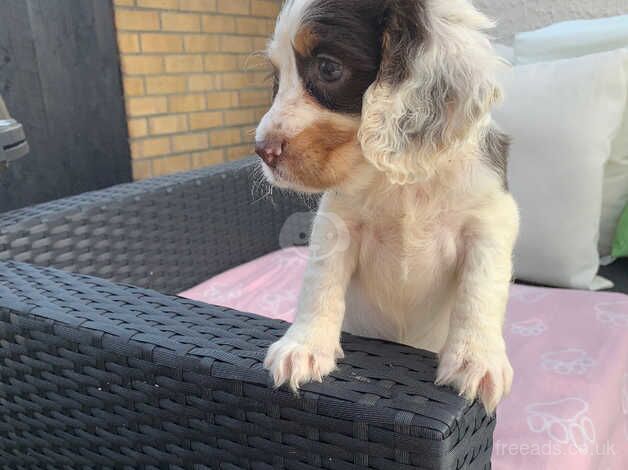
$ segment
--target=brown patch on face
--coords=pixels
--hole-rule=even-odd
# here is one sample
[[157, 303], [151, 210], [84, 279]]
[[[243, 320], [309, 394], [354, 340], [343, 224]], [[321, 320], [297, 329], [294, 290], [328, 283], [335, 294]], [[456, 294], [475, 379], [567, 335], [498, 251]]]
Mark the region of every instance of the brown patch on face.
[[297, 53], [302, 56], [309, 56], [312, 52], [318, 43], [319, 39], [313, 29], [309, 26], [306, 25], [301, 27], [301, 28], [296, 35], [294, 41], [294, 47]]
[[315, 190], [325, 190], [339, 185], [348, 177], [352, 169], [361, 161], [362, 156], [357, 138], [357, 125], [355, 128], [341, 125], [330, 120], [325, 120], [311, 126], [290, 140], [285, 147], [283, 162], [292, 178], [302, 185]]

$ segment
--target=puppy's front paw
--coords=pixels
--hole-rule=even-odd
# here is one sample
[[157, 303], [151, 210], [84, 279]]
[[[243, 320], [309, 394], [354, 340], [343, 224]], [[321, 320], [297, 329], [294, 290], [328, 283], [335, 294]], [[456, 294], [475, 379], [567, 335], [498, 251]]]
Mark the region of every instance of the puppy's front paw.
[[342, 352], [339, 346], [332, 346], [296, 340], [288, 336], [284, 337], [270, 346], [264, 362], [264, 367], [269, 370], [273, 378], [275, 386], [278, 387], [285, 383], [289, 384], [292, 390], [296, 392], [300, 385], [313, 381], [321, 382], [323, 378], [336, 368], [336, 359], [342, 357]]
[[441, 385], [450, 385], [459, 391], [462, 396], [469, 400], [479, 398], [483, 404], [488, 414], [493, 414], [498, 404], [510, 391], [513, 378], [513, 370], [506, 354], [505, 348], [499, 347], [493, 350], [475, 348], [466, 346], [446, 345], [440, 355], [436, 384]]

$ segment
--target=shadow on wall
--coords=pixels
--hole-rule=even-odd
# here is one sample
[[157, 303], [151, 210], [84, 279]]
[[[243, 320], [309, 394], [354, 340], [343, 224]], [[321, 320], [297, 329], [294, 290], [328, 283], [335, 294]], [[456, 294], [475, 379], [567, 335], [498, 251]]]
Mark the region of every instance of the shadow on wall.
[[493, 31], [493, 35], [497, 41], [506, 44], [511, 44], [516, 33], [535, 29], [549, 25], [556, 22], [575, 19], [585, 19], [619, 15], [628, 13], [628, 0], [480, 0], [474, 0], [474, 4], [484, 12], [497, 21], [497, 28]]

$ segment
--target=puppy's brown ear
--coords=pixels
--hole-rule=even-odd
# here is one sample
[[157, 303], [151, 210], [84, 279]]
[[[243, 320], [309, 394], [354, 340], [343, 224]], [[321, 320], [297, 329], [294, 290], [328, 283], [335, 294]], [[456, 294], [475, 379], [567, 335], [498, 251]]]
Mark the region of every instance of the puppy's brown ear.
[[457, 151], [474, 136], [482, 125], [488, 122], [490, 107], [500, 98], [500, 91], [494, 80], [495, 67], [500, 63], [483, 31], [493, 24], [466, 0], [451, 0], [447, 2], [428, 0], [389, 0], [382, 42], [382, 61], [377, 79], [365, 93], [359, 137], [366, 158], [379, 169], [387, 173], [392, 182], [400, 184], [424, 180], [433, 174], [442, 155]]

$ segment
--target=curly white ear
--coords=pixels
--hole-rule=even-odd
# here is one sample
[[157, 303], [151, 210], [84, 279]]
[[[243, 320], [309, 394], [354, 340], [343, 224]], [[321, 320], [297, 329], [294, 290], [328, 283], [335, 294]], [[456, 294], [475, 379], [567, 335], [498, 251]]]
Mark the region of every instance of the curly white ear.
[[403, 184], [423, 180], [436, 173], [438, 161], [476, 143], [479, 129], [489, 124], [491, 106], [502, 96], [494, 78], [495, 69], [500, 62], [483, 31], [493, 26], [492, 22], [465, 0], [428, 0], [421, 2], [414, 0], [391, 0], [383, 40], [382, 61], [378, 77], [365, 94], [359, 136], [365, 156], [376, 168], [387, 173], [392, 183]]

